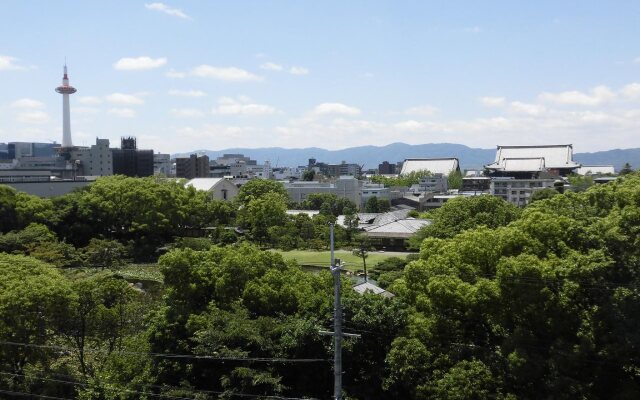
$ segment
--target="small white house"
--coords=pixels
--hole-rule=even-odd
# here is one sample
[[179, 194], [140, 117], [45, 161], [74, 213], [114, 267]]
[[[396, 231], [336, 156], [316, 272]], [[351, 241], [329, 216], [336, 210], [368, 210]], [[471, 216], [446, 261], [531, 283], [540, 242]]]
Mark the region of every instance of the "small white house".
[[223, 178], [194, 178], [186, 183], [186, 186], [194, 187], [197, 190], [208, 191], [212, 198], [225, 201], [229, 201], [235, 198], [239, 191], [238, 187], [228, 180]]

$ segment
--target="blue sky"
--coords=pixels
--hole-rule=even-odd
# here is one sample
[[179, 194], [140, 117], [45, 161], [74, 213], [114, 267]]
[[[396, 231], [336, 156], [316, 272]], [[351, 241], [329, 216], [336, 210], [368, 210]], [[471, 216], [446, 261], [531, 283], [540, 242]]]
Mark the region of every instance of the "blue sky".
[[0, 94], [0, 142], [61, 140], [61, 97], [53, 91], [59, 84], [66, 55], [71, 83], [79, 90], [71, 99], [72, 134], [76, 145], [91, 145], [96, 136], [110, 138], [116, 145], [121, 135], [136, 135], [140, 146], [166, 152], [235, 147], [321, 147], [334, 149], [367, 144], [454, 142], [487, 149], [499, 144], [573, 143], [576, 152], [640, 146], [640, 2], [634, 1], [265, 1], [126, 1], [8, 1], [0, 3], [0, 79], [4, 89]]

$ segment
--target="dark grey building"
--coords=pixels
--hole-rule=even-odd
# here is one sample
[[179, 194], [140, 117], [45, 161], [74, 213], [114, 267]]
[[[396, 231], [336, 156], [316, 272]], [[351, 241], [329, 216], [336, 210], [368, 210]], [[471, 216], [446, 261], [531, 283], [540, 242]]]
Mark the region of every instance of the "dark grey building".
[[121, 149], [112, 149], [113, 171], [114, 175], [124, 175], [134, 177], [141, 177], [152, 176], [154, 172], [154, 157], [153, 150], [138, 150], [136, 140], [134, 137], [121, 138]]
[[378, 173], [381, 174], [396, 174], [396, 164], [391, 164], [387, 161], [383, 161], [378, 167]]
[[199, 156], [196, 154], [192, 154], [187, 158], [176, 158], [176, 177], [191, 179], [203, 177], [209, 177], [210, 175], [209, 157], [205, 155]]

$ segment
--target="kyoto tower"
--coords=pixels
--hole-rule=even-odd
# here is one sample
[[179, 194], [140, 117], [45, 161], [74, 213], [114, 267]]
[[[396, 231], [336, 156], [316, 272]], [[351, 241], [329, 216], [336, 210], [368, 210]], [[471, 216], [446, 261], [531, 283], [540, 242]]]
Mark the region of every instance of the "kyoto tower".
[[55, 89], [57, 93], [63, 94], [63, 133], [62, 148], [68, 148], [73, 147], [71, 135], [70, 124], [70, 112], [69, 95], [75, 93], [77, 90], [73, 87], [69, 85], [69, 81], [67, 73], [67, 67], [65, 62], [64, 69], [64, 73], [62, 81], [62, 86], [60, 86]]

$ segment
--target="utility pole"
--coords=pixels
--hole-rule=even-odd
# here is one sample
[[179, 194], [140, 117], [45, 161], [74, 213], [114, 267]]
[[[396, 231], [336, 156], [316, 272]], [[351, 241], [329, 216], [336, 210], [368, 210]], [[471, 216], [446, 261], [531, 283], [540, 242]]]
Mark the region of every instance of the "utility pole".
[[334, 278], [334, 331], [332, 332], [321, 330], [319, 333], [323, 335], [329, 335], [334, 337], [334, 394], [333, 398], [336, 400], [342, 400], [342, 341], [343, 337], [359, 338], [360, 334], [342, 333], [342, 317], [341, 290], [341, 270], [342, 264], [340, 259], [334, 259], [334, 225], [330, 223], [331, 272]]
[[341, 261], [334, 258], [334, 225], [330, 224], [331, 254], [331, 269], [334, 279], [334, 366], [334, 399], [338, 400], [342, 399], [342, 319], [341, 288], [341, 275], [340, 277]]

